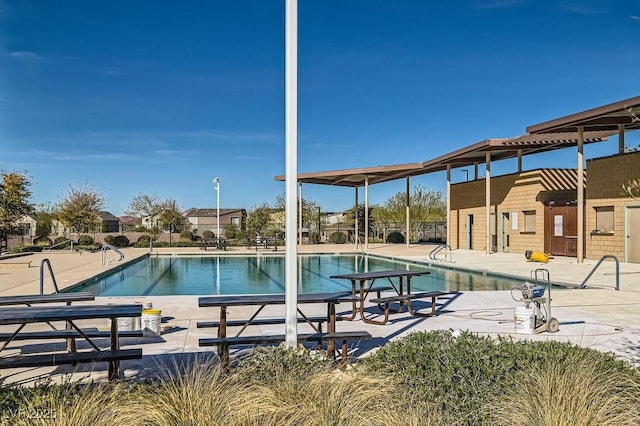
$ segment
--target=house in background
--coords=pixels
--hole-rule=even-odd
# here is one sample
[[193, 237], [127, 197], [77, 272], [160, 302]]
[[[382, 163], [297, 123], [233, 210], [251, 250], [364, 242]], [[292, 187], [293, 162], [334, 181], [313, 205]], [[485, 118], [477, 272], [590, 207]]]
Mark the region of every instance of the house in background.
[[[214, 208], [192, 208], [186, 211], [184, 215], [192, 232], [196, 235], [202, 236], [202, 232], [209, 230], [215, 234], [218, 228], [217, 217], [218, 219], [218, 209]], [[247, 213], [245, 209], [221, 209], [219, 211], [220, 224], [219, 225], [220, 231], [224, 236], [224, 227], [228, 225], [234, 225], [239, 231], [245, 228]]]
[[97, 214], [99, 219], [98, 224], [98, 230], [101, 232], [107, 232], [105, 233], [114, 232], [120, 232], [120, 219], [107, 211], [98, 211]]
[[120, 217], [120, 225], [122, 229], [123, 232], [136, 230], [135, 229], [142, 226], [142, 219], [141, 219], [137, 217], [127, 215], [125, 216]]
[[37, 223], [36, 214], [29, 214], [23, 216], [20, 220], [15, 223], [17, 228], [18, 235], [22, 236], [23, 238], [27, 238], [32, 239], [38, 236]]

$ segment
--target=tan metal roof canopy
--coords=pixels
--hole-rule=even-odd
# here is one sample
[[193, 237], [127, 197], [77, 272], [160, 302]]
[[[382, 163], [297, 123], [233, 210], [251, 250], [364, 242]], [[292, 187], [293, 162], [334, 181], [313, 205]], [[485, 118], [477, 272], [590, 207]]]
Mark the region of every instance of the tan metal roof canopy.
[[[338, 186], [355, 187], [364, 186], [366, 179], [371, 184], [378, 183], [440, 171], [446, 170], [448, 165], [454, 168], [470, 166], [485, 162], [488, 151], [493, 161], [517, 157], [520, 150], [523, 156], [535, 153], [576, 146], [578, 139], [577, 132], [557, 133], [526, 135], [505, 139], [488, 139], [421, 163], [413, 163], [373, 167], [298, 174], [298, 182]], [[616, 132], [612, 131], [584, 132], [585, 143], [600, 142]], [[285, 181], [285, 175], [277, 175], [274, 180]]]
[[619, 126], [623, 126], [627, 130], [634, 130], [640, 128], [640, 96], [595, 108], [527, 127], [527, 132], [533, 134], [533, 133], [570, 132], [576, 131], [578, 127], [582, 127], [586, 131], [608, 130], [610, 131], [619, 130]]

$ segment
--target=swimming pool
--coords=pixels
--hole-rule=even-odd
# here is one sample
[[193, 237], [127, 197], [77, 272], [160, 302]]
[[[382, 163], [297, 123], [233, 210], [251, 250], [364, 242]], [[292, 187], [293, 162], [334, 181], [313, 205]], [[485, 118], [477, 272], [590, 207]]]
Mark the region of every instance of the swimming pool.
[[[72, 292], [87, 291], [99, 296], [213, 295], [220, 294], [254, 294], [283, 293], [285, 289], [285, 256], [175, 256], [156, 255], [142, 258], [112, 273], [90, 279], [68, 290]], [[413, 278], [411, 282], [413, 291], [445, 290], [450, 291], [505, 290], [522, 285], [522, 281], [502, 277], [436, 267], [424, 264], [363, 255], [300, 255], [298, 263], [298, 293], [330, 292], [352, 290], [348, 280], [331, 280], [329, 276], [339, 274], [395, 269], [422, 271], [427, 269], [431, 274]]]

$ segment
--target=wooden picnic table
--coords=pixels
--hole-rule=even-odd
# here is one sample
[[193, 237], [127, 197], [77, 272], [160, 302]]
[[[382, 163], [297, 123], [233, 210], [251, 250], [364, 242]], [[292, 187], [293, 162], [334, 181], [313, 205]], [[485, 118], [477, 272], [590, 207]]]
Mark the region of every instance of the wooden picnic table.
[[35, 304], [60, 303], [65, 303], [69, 306], [72, 302], [87, 301], [94, 301], [96, 296], [88, 292], [78, 292], [76, 293], [62, 293], [42, 294], [7, 296], [0, 296], [0, 306], [23, 305], [29, 306]]
[[[392, 289], [396, 292], [398, 296], [411, 295], [411, 278], [424, 275], [430, 274], [429, 271], [386, 270], [385, 270], [381, 271], [365, 272], [356, 273], [340, 274], [330, 276], [331, 279], [345, 279], [350, 280], [352, 287], [352, 295], [359, 295], [359, 308], [354, 301], [352, 317], [345, 320], [354, 320], [357, 312], [359, 312], [361, 318], [365, 323], [383, 325], [388, 321], [388, 309], [385, 310], [385, 318], [381, 321], [370, 319], [365, 316], [364, 305], [366, 299], [370, 292], [376, 290], [375, 281], [381, 279], [388, 281]], [[406, 277], [406, 293], [404, 287], [404, 280]], [[397, 285], [393, 280], [398, 279]], [[401, 306], [400, 311], [402, 307], [402, 301]]]
[[[4, 350], [21, 332], [27, 324], [38, 323], [48, 323], [58, 321], [64, 321], [93, 347], [94, 351], [62, 354], [30, 355], [22, 355], [0, 358], [0, 368], [9, 368], [54, 365], [64, 363], [109, 361], [109, 379], [115, 379], [118, 375], [120, 360], [142, 358], [142, 353], [141, 349], [120, 350], [117, 322], [118, 317], [137, 317], [142, 315], [142, 305], [136, 304], [126, 304], [124, 305], [84, 305], [68, 306], [4, 307], [0, 308], [0, 325], [18, 325], [17, 329], [9, 336], [1, 347], [0, 351]], [[111, 323], [110, 332], [110, 351], [101, 350], [84, 331], [76, 325], [75, 321], [86, 319], [101, 319], [109, 318]]]
[[278, 244], [279, 240], [275, 238], [266, 238], [262, 237], [262, 238], [251, 239], [247, 239], [247, 250], [254, 246], [257, 252], [259, 248], [269, 249], [273, 247], [273, 251], [278, 251]]
[[[199, 298], [199, 307], [220, 307], [220, 320], [218, 326], [218, 340], [222, 340], [219, 345], [219, 354], [222, 365], [226, 368], [229, 364], [229, 345], [225, 343], [227, 336], [227, 308], [233, 306], [260, 306], [256, 312], [247, 320], [235, 337], [239, 336], [256, 318], [265, 307], [271, 305], [285, 305], [285, 294], [279, 293], [277, 294], [204, 296]], [[335, 333], [336, 315], [336, 304], [343, 302], [354, 302], [360, 299], [347, 291], [337, 293], [305, 293], [297, 295], [297, 304], [310, 304], [327, 303], [327, 331], [329, 335]], [[311, 321], [298, 307], [298, 312], [314, 330], [318, 331]], [[332, 354], [335, 350], [335, 341], [329, 340], [327, 352]]]
[[[69, 307], [73, 302], [94, 301], [96, 296], [88, 292], [78, 292], [76, 293], [62, 293], [40, 294], [9, 296], [0, 296], [0, 306], [5, 306], [22, 305], [31, 306], [35, 304], [64, 303]], [[76, 352], [75, 339], [69, 338], [67, 341], [67, 348], [69, 352]], [[67, 321], [66, 328], [68, 330], [72, 330], [71, 326]], [[52, 324], [48, 323], [53, 330], [57, 330]]]

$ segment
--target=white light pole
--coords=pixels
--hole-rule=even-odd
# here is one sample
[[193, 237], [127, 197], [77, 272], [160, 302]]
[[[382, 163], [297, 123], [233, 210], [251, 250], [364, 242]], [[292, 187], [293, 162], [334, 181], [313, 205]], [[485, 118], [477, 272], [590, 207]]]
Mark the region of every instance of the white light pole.
[[220, 199], [220, 179], [217, 177], [212, 180], [215, 184], [217, 213], [217, 228], [216, 237], [219, 241], [220, 235], [220, 225], [219, 221], [220, 211], [219, 207], [220, 203], [219, 201]]

